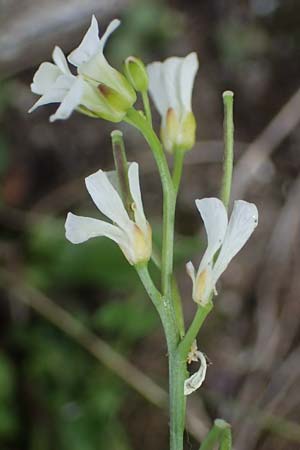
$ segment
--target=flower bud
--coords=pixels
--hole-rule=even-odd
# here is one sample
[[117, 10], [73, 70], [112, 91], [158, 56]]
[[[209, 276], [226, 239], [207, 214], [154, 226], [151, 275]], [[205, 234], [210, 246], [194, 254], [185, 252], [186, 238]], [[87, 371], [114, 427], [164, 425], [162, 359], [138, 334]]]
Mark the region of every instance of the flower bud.
[[148, 75], [144, 63], [140, 59], [133, 56], [129, 56], [125, 61], [124, 66], [124, 71], [127, 79], [133, 87], [137, 92], [143, 92], [147, 91], [148, 87]]

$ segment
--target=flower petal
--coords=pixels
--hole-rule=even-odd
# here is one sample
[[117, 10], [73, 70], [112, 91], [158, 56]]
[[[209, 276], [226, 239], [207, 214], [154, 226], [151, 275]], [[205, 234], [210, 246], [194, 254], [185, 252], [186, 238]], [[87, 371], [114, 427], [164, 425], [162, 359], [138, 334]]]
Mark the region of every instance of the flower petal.
[[106, 30], [101, 39], [99, 37], [99, 28], [97, 20], [93, 14], [91, 24], [81, 43], [76, 49], [72, 51], [68, 57], [69, 62], [75, 66], [78, 67], [84, 63], [88, 62], [89, 60], [99, 52], [102, 52], [105, 45], [109, 37], [115, 30], [120, 24], [120, 22], [118, 19], [114, 19], [108, 26]]
[[125, 231], [130, 234], [133, 232], [134, 224], [129, 218], [121, 199], [118, 193], [109, 181], [106, 174], [101, 169], [85, 179], [87, 189], [98, 209], [105, 215], [119, 226]]
[[163, 66], [161, 62], [155, 62], [147, 65], [147, 71], [149, 79], [149, 91], [156, 108], [162, 117], [164, 117], [169, 107], [168, 100], [168, 96], [166, 95], [164, 83], [163, 72]]
[[177, 113], [179, 119], [180, 115], [181, 117], [182, 107], [180, 100], [181, 98], [181, 87], [180, 83], [181, 67], [183, 60], [183, 58], [176, 57], [172, 57], [165, 60], [163, 64], [163, 71], [165, 94], [168, 99], [168, 107], [174, 108]]
[[176, 57], [166, 58], [165, 62], [155, 62], [147, 66], [147, 68], [149, 79], [149, 91], [155, 105], [164, 120], [167, 110], [172, 107], [180, 118], [181, 113], [180, 92], [180, 75], [181, 65], [183, 58]]
[[50, 91], [45, 94], [41, 96], [37, 102], [30, 108], [28, 112], [30, 113], [32, 112], [39, 107], [47, 104], [54, 103], [59, 103], [63, 100], [65, 96], [65, 92], [64, 90], [56, 89], [51, 89]]
[[141, 228], [145, 235], [147, 234], [148, 224], [144, 212], [141, 194], [139, 178], [139, 168], [138, 163], [134, 162], [129, 165], [128, 174], [129, 186], [131, 194], [135, 204], [134, 215], [135, 213], [135, 221], [137, 225]]
[[191, 111], [191, 100], [193, 85], [196, 73], [198, 69], [198, 61], [196, 53], [194, 52], [184, 57], [173, 57], [166, 59], [163, 63], [155, 62], [147, 66], [149, 81], [149, 90], [156, 107], [163, 118], [169, 108], [175, 109], [179, 121], [184, 113]]
[[186, 271], [188, 275], [191, 278], [193, 285], [194, 288], [195, 280], [196, 273], [195, 272], [195, 268], [192, 262], [190, 260], [186, 265]]
[[197, 372], [195, 373], [184, 382], [184, 395], [189, 395], [199, 388], [202, 384], [205, 378], [207, 369], [207, 364], [206, 359], [203, 353], [197, 350], [196, 354], [198, 358], [200, 361], [200, 366]]
[[229, 263], [232, 259], [241, 249], [245, 244], [253, 232], [257, 225], [258, 221], [258, 212], [257, 208], [254, 204], [240, 200], [234, 202], [234, 206], [220, 253], [213, 269], [213, 283], [215, 284], [220, 276], [226, 269]]
[[105, 45], [108, 39], [113, 32], [120, 26], [121, 22], [119, 19], [115, 19], [111, 21], [106, 30], [102, 36], [99, 43], [98, 50], [99, 51], [103, 51]]
[[194, 81], [199, 65], [197, 55], [194, 51], [184, 58], [181, 64], [180, 77], [180, 82], [179, 80], [180, 86], [179, 88], [182, 107], [187, 111], [191, 111], [192, 108], [191, 103], [192, 93]]
[[198, 271], [198, 275], [211, 263], [215, 254], [222, 244], [225, 236], [228, 222], [227, 213], [222, 201], [217, 198], [205, 198], [200, 200], [196, 200], [196, 205], [204, 222], [207, 235], [207, 240], [208, 242], [206, 251], [201, 261]]
[[55, 47], [52, 54], [52, 56], [53, 60], [58, 68], [60, 69], [60, 71], [66, 75], [71, 75], [71, 72], [68, 66], [68, 64], [65, 56], [63, 52], [60, 47], [56, 46]]
[[75, 66], [78, 67], [83, 63], [89, 60], [93, 56], [97, 53], [98, 48], [100, 40], [99, 37], [99, 29], [97, 19], [93, 14], [90, 26], [82, 40], [79, 46], [68, 55], [68, 61]]
[[100, 236], [105, 236], [111, 239], [115, 242], [120, 245], [127, 245], [126, 236], [119, 228], [107, 222], [87, 217], [79, 216], [75, 215], [72, 213], [68, 213], [67, 218], [65, 223], [66, 237], [68, 240], [74, 244], [78, 244], [86, 241], [92, 238]]
[[66, 94], [55, 114], [50, 116], [50, 122], [54, 122], [56, 120], [63, 120], [69, 118], [73, 111], [80, 105], [84, 90], [84, 86], [85, 82], [80, 78], [75, 78], [73, 84], [69, 90]]
[[36, 94], [41, 95], [45, 94], [53, 85], [58, 77], [61, 73], [60, 69], [55, 65], [49, 62], [45, 62], [40, 65], [33, 78], [33, 82], [31, 84], [31, 91]]

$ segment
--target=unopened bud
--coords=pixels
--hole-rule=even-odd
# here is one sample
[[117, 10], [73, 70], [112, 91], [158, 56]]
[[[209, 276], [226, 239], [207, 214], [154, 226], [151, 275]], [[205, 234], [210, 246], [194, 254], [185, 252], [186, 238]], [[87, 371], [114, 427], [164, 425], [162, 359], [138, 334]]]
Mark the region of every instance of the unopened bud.
[[148, 75], [144, 63], [140, 59], [133, 56], [129, 56], [125, 61], [124, 66], [124, 71], [127, 79], [133, 87], [137, 92], [143, 92], [147, 91], [148, 87]]

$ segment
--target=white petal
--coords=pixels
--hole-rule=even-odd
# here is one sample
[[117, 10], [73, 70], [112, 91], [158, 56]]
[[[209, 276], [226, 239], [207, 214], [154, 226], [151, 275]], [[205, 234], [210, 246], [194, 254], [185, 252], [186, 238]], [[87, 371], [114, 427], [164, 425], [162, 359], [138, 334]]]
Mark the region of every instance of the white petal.
[[197, 372], [195, 373], [184, 382], [184, 395], [189, 395], [199, 388], [202, 384], [204, 380], [206, 375], [207, 365], [206, 359], [203, 353], [199, 351], [195, 352], [200, 360], [200, 366]]
[[58, 77], [61, 73], [59, 68], [53, 64], [48, 62], [45, 62], [40, 65], [33, 78], [33, 81], [31, 85], [31, 91], [36, 94], [42, 95], [46, 93], [53, 85]]
[[186, 265], [186, 270], [188, 275], [191, 279], [193, 283], [193, 287], [195, 283], [195, 275], [196, 275], [194, 266], [192, 262], [190, 260]]
[[201, 261], [198, 272], [199, 275], [207, 266], [211, 264], [215, 254], [222, 244], [225, 236], [228, 222], [227, 213], [222, 201], [217, 198], [205, 198], [200, 200], [196, 200], [196, 205], [204, 222], [207, 235], [207, 239], [208, 243], [206, 251]]
[[198, 61], [196, 53], [191, 53], [184, 58], [178, 57], [173, 57], [166, 59], [163, 63], [155, 62], [147, 66], [147, 68], [149, 79], [149, 90], [154, 103], [159, 112], [163, 118], [169, 108], [174, 108], [177, 113], [179, 121], [183, 114], [191, 110], [191, 99], [194, 80], [198, 67]]
[[105, 173], [101, 169], [85, 179], [87, 189], [98, 209], [105, 215], [129, 234], [133, 232], [134, 224], [129, 218], [121, 199], [118, 193], [109, 181]]
[[63, 52], [60, 47], [56, 46], [55, 47], [52, 54], [52, 56], [53, 60], [58, 68], [62, 71], [61, 72], [67, 75], [71, 75], [70, 69], [69, 69], [67, 61], [65, 56]]
[[134, 215], [135, 213], [135, 222], [141, 229], [146, 235], [148, 227], [146, 218], [144, 212], [141, 194], [139, 178], [139, 168], [138, 163], [134, 162], [129, 165], [128, 174], [129, 186], [131, 194], [135, 204]]
[[195, 77], [199, 66], [198, 61], [197, 55], [194, 51], [184, 58], [181, 65], [180, 76], [180, 89], [181, 103], [183, 108], [187, 111], [191, 111], [191, 102], [193, 86]]
[[164, 84], [162, 62], [155, 62], [148, 65], [147, 69], [149, 80], [149, 91], [152, 99], [158, 111], [162, 117], [164, 117], [170, 105], [168, 103], [168, 95], [167, 97]]
[[69, 118], [72, 113], [76, 107], [80, 105], [84, 90], [84, 82], [81, 78], [77, 78], [73, 83], [69, 91], [65, 96], [55, 114], [50, 116], [50, 122], [57, 120], [63, 120]]
[[36, 109], [40, 106], [51, 103], [61, 103], [64, 99], [73, 85], [76, 78], [72, 75], [63, 75], [59, 69], [59, 75], [53, 84], [47, 90], [43, 96], [30, 108], [29, 113], [30, 113]]
[[253, 204], [240, 200], [234, 202], [234, 206], [220, 253], [213, 269], [213, 282], [215, 284], [220, 276], [225, 270], [232, 259], [241, 249], [245, 244], [253, 232], [257, 225], [258, 221], [258, 214], [257, 207]]
[[98, 51], [103, 51], [103, 49], [108, 39], [113, 32], [118, 28], [121, 23], [121, 21], [117, 19], [115, 19], [111, 21], [106, 30], [102, 36], [99, 43]]
[[120, 193], [119, 190], [119, 182], [118, 175], [116, 170], [111, 170], [113, 171], [105, 171], [105, 173], [109, 181], [117, 192]]
[[51, 103], [59, 103], [64, 99], [65, 95], [65, 90], [57, 89], [50, 89], [47, 93], [40, 97], [40, 99], [30, 108], [28, 112], [30, 113], [32, 112], [40, 106], [45, 105]]
[[166, 94], [168, 98], [168, 106], [174, 108], [180, 118], [182, 112], [181, 97], [181, 87], [180, 80], [181, 70], [181, 66], [183, 59], [178, 57], [172, 57], [165, 60], [163, 64], [163, 68], [164, 86]]
[[93, 14], [91, 24], [82, 41], [78, 47], [69, 54], [68, 59], [70, 63], [77, 67], [86, 62], [93, 56], [97, 53], [100, 41], [99, 36], [99, 29], [97, 19]]
[[114, 19], [108, 26], [103, 36], [99, 40], [99, 30], [98, 23], [94, 15], [93, 15], [90, 27], [88, 30], [81, 43], [74, 51], [72, 51], [68, 57], [69, 62], [70, 62], [77, 67], [87, 62], [94, 56], [98, 53], [102, 53], [105, 45], [109, 37], [116, 29], [121, 23], [118, 19]]
[[65, 223], [66, 237], [68, 240], [74, 244], [78, 244], [86, 241], [92, 238], [100, 236], [105, 236], [111, 239], [118, 244], [124, 245], [124, 241], [126, 244], [126, 237], [124, 233], [117, 227], [113, 225], [103, 221], [91, 218], [80, 216], [75, 215], [69, 212]]

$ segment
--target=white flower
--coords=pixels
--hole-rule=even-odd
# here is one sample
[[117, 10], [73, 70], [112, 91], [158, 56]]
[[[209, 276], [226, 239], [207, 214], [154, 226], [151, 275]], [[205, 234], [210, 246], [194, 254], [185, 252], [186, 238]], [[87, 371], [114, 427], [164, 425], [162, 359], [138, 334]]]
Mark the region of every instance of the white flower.
[[[234, 202], [234, 207], [228, 224], [227, 212], [222, 202], [216, 198], [207, 198], [200, 200], [196, 200], [196, 205], [204, 222], [207, 235], [208, 244], [196, 275], [192, 262], [187, 263], [187, 271], [193, 282], [193, 298], [195, 302], [203, 305], [207, 304], [210, 296], [219, 278], [226, 269], [231, 260], [241, 249], [245, 244], [253, 232], [258, 222], [258, 212], [255, 205], [241, 200]], [[215, 262], [214, 258], [218, 250], [220, 250]]]
[[193, 52], [185, 57], [172, 57], [167, 59], [163, 62], [155, 62], [147, 66], [149, 78], [149, 90], [155, 105], [162, 118], [161, 129], [161, 135], [165, 149], [171, 152], [176, 148], [187, 150], [193, 147], [195, 140], [196, 123], [192, 111], [191, 100], [194, 81], [198, 67], [198, 61], [196, 53]]
[[202, 384], [205, 379], [206, 375], [207, 367], [207, 362], [205, 356], [202, 352], [196, 350], [195, 355], [193, 361], [198, 360], [200, 361], [200, 366], [197, 372], [196, 372], [187, 379], [185, 380], [184, 385], [184, 394], [185, 396], [189, 395], [199, 388]]
[[90, 26], [82, 41], [78, 47], [69, 54], [68, 58], [69, 62], [78, 68], [78, 73], [88, 80], [92, 80], [97, 83], [107, 86], [119, 94], [119, 100], [125, 108], [130, 108], [136, 100], [136, 94], [124, 76], [119, 72], [109, 65], [103, 53], [104, 47], [107, 40], [110, 36], [120, 24], [119, 20], [115, 19], [110, 23], [100, 40], [99, 35], [99, 31], [98, 22], [93, 14]]
[[128, 176], [130, 191], [133, 201], [132, 209], [134, 220], [131, 220], [124, 206], [120, 196], [105, 172], [100, 170], [85, 179], [87, 189], [98, 209], [113, 222], [112, 224], [101, 220], [79, 216], [69, 213], [66, 220], [65, 226], [67, 239], [75, 244], [82, 243], [91, 238], [101, 236], [105, 236], [116, 242], [120, 247], [130, 264], [136, 264], [150, 260], [152, 248], [151, 228], [146, 219], [144, 214], [139, 181], [139, 172], [138, 163], [129, 163]]
[[31, 86], [32, 92], [41, 96], [39, 100], [35, 103], [29, 111], [30, 113], [40, 106], [52, 103], [60, 103], [56, 113], [50, 116], [50, 122], [60, 119], [67, 119], [75, 109], [88, 115], [100, 117], [110, 120], [116, 121], [116, 117], [121, 120], [124, 114], [120, 116], [116, 115], [116, 111], [111, 107], [103, 94], [97, 89], [95, 84], [86, 82], [82, 77], [73, 75], [70, 70], [66, 59], [61, 49], [56, 46], [52, 55], [54, 63], [46, 62], [42, 63], [35, 74]]

